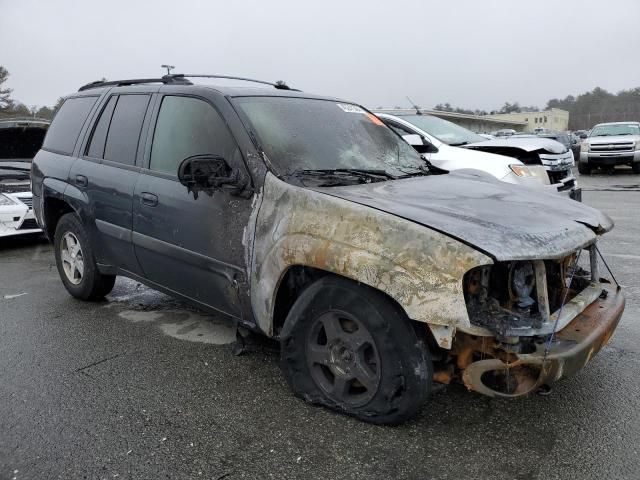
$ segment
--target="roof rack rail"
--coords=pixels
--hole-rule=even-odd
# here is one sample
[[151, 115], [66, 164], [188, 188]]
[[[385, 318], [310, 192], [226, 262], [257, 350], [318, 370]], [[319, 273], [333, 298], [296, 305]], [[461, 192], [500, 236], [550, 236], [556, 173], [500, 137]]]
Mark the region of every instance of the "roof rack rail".
[[155, 83], [171, 84], [192, 85], [192, 82], [179, 76], [173, 75], [165, 75], [160, 78], [131, 79], [108, 81], [95, 81], [87, 84], [80, 87], [78, 91], [81, 91], [108, 86], [123, 86], [140, 84]]
[[187, 78], [213, 78], [237, 80], [268, 85], [272, 86], [277, 89], [284, 90], [300, 91], [301, 90], [291, 88], [283, 81], [278, 81], [274, 83], [242, 77], [222, 75], [196, 74], [170, 74], [157, 78], [133, 79], [107, 81], [95, 81], [87, 84], [80, 87], [78, 91], [83, 91], [95, 88], [99, 88], [109, 86], [122, 86], [152, 83], [158, 83], [180, 85], [193, 85]]
[[237, 80], [273, 86], [274, 88], [284, 90], [301, 91], [290, 87], [283, 81], [278, 81], [274, 83], [261, 80], [254, 79], [243, 77], [222, 75], [208, 74], [173, 74], [167, 75], [175, 78], [213, 78], [224, 79]]

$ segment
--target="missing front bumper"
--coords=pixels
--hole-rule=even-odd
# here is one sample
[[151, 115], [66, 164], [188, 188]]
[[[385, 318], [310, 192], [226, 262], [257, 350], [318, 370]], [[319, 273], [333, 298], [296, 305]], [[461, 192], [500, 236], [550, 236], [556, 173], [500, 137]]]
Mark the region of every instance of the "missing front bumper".
[[[603, 285], [603, 294], [578, 315], [567, 325], [555, 334], [549, 353], [545, 356], [546, 343], [543, 338], [536, 345], [535, 351], [524, 354], [508, 354], [506, 360], [498, 358], [482, 359], [460, 366], [464, 367], [462, 375], [463, 383], [471, 390], [493, 397], [515, 398], [534, 392], [541, 386], [572, 375], [584, 367], [591, 359], [610, 339], [621, 317], [625, 303], [624, 296], [619, 288]], [[467, 334], [460, 334], [463, 338], [458, 340], [473, 346], [476, 340], [470, 341], [464, 338]]]

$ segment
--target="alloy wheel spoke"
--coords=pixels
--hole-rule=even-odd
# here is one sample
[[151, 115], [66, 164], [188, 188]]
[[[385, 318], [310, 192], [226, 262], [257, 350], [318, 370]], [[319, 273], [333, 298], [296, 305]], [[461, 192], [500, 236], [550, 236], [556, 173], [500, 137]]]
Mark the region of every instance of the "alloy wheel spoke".
[[330, 343], [337, 339], [339, 339], [344, 333], [340, 325], [339, 318], [334, 314], [327, 314], [322, 318], [322, 322], [328, 342]]
[[317, 364], [326, 365], [330, 365], [330, 353], [328, 347], [321, 345], [313, 344], [308, 346], [308, 356], [312, 363]]
[[83, 274], [84, 270], [84, 263], [82, 259], [83, 258], [76, 258], [75, 267], [79, 274], [80, 279], [81, 278]]
[[63, 263], [66, 263], [71, 265], [73, 262], [73, 260], [70, 255], [68, 251], [63, 249], [61, 252], [61, 259]]
[[350, 383], [352, 379], [342, 375], [336, 375], [334, 379], [333, 388], [333, 393], [336, 397], [341, 399], [345, 398], [348, 394]]
[[349, 343], [350, 342], [354, 349], [358, 351], [363, 349], [363, 347], [371, 343], [371, 337], [367, 332], [360, 328], [353, 332], [348, 334]]
[[364, 359], [360, 357], [352, 370], [354, 377], [368, 390], [374, 388], [377, 382], [377, 377], [376, 373], [372, 370], [370, 366], [364, 362]]

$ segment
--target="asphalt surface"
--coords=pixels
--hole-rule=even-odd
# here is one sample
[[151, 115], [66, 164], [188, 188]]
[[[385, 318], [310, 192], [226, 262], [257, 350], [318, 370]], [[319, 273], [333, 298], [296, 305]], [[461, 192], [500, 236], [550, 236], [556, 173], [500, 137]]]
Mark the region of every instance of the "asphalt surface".
[[492, 400], [453, 385], [434, 395], [416, 420], [398, 427], [373, 426], [306, 404], [292, 395], [279, 371], [277, 346], [266, 341], [240, 357], [232, 355], [233, 328], [225, 319], [205, 316], [130, 280], [119, 279], [108, 301], [95, 304], [77, 301], [68, 296], [59, 280], [50, 245], [36, 238], [0, 241], [0, 480], [57, 478], [226, 479], [492, 479], [640, 478], [640, 328], [637, 320], [640, 307], [640, 248], [640, 177], [626, 172], [611, 176], [581, 177], [585, 202], [605, 211], [616, 221], [616, 228], [602, 239], [601, 248], [626, 292], [627, 308], [613, 341], [577, 376], [556, 384], [550, 396], [534, 396], [515, 401]]

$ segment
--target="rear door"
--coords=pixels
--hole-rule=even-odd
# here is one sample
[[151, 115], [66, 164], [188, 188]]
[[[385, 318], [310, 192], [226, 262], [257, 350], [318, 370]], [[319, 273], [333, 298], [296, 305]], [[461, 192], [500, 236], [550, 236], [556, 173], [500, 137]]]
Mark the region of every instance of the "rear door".
[[81, 159], [76, 162], [71, 173], [71, 182], [75, 183], [76, 187], [86, 193], [94, 219], [95, 227], [93, 232], [96, 260], [100, 263], [117, 267], [139, 275], [141, 270], [134, 253], [132, 242], [132, 199], [135, 185], [139, 176], [140, 167], [136, 163], [138, 155], [138, 147], [151, 97], [149, 93], [120, 93], [111, 95], [104, 103], [92, 130]]
[[243, 226], [248, 224], [252, 200], [235, 196], [223, 191], [217, 191], [211, 195], [201, 193], [196, 200], [177, 179], [178, 164], [187, 157], [200, 154], [222, 155], [231, 167], [246, 171], [240, 150], [221, 114], [208, 99], [182, 95], [163, 95], [156, 104], [157, 113], [152, 121], [155, 130], [149, 134], [147, 168], [143, 169], [135, 190], [133, 210], [134, 214], [133, 223], [135, 252], [145, 274], [149, 280], [211, 308], [237, 317], [241, 316], [240, 289], [246, 290], [246, 268], [243, 241]]

